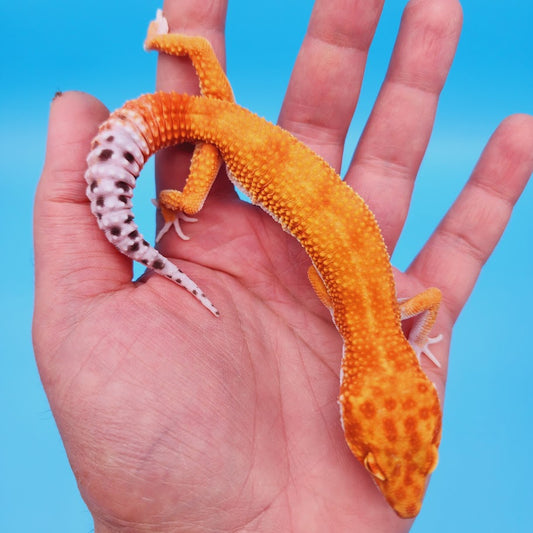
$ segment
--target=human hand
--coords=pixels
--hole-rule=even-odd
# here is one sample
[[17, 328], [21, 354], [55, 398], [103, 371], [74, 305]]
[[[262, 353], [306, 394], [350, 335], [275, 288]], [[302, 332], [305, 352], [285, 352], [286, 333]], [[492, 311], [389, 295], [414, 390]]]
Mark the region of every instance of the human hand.
[[[36, 200], [36, 278], [35, 347], [42, 378], [81, 491], [95, 519], [95, 531], [133, 530], [175, 531], [234, 530], [316, 530], [401, 531], [411, 526], [394, 515], [345, 445], [336, 402], [342, 340], [306, 280], [308, 260], [297, 243], [263, 212], [237, 200], [227, 180], [219, 178], [201, 214], [201, 223], [187, 227], [191, 240], [187, 244], [166, 236], [161, 247], [164, 254], [177, 260], [221, 310], [222, 318], [214, 319], [199, 303], [161, 277], [149, 274], [132, 284], [131, 263], [112, 248], [96, 226], [85, 196], [85, 157], [98, 124], [108, 116], [104, 106], [90, 97], [70, 92], [55, 100], [51, 111], [47, 158]], [[460, 29], [460, 12], [457, 2], [420, 0], [409, 4], [389, 73], [346, 178], [367, 201], [378, 218], [391, 253], [407, 213], [413, 183], [431, 131], [437, 100], [454, 52]], [[452, 326], [470, 292], [481, 267], [495, 245], [532, 168], [533, 124], [530, 117], [518, 116], [506, 120], [493, 136], [463, 193], [406, 273], [397, 273], [399, 296], [411, 295], [432, 284], [442, 288], [444, 300], [435, 329], [447, 339], [435, 350], [444, 368], [424, 366], [443, 396], [447, 351]], [[280, 116], [280, 123], [339, 169], [345, 136], [358, 96], [364, 62], [382, 3], [339, 8], [338, 2], [318, 2]], [[205, 13], [200, 3], [182, 0], [164, 5], [172, 30], [206, 35], [221, 57], [225, 1], [213, 2]], [[163, 152], [157, 162], [158, 188], [181, 187], [191, 154], [177, 148]], [[197, 81], [186, 62], [161, 56], [158, 88], [192, 91]]]

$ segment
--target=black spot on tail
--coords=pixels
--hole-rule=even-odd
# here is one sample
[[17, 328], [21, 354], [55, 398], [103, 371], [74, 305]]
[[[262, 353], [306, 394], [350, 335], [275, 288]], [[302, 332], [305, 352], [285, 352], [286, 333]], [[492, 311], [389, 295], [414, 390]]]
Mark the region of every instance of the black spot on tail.
[[164, 268], [164, 266], [165, 266], [163, 261], [158, 259], [152, 263], [152, 268], [160, 270]]
[[114, 236], [120, 236], [121, 232], [121, 228], [118, 226], [114, 226], [110, 228], [110, 233]]
[[122, 191], [126, 192], [130, 191], [131, 188], [129, 184], [124, 181], [117, 181], [115, 184], [115, 186], [119, 189], [124, 190]]
[[98, 157], [102, 161], [106, 161], [110, 159], [113, 155], [113, 150], [109, 149], [105, 149], [103, 150], [102, 150]]
[[124, 152], [123, 156], [130, 164], [134, 162], [135, 160], [134, 155], [129, 152]]

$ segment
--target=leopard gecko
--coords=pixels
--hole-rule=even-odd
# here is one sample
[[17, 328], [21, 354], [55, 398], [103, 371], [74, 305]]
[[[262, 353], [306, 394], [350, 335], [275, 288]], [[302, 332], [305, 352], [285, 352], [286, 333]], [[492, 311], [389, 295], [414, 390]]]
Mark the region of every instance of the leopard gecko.
[[[344, 341], [339, 402], [346, 442], [357, 459], [366, 468], [392, 508], [402, 517], [414, 517], [419, 512], [428, 477], [436, 466], [441, 435], [441, 407], [435, 387], [422, 370], [419, 361], [422, 352], [434, 359], [428, 346], [441, 339], [429, 337], [441, 299], [441, 292], [433, 287], [409, 299], [398, 300], [389, 256], [375, 217], [360, 196], [341, 179], [331, 166], [294, 136], [234, 103], [231, 87], [211, 47], [206, 39], [169, 33], [167, 21], [160, 11], [149, 27], [145, 48], [190, 58], [199, 76], [201, 96], [164, 92], [143, 95], [113, 112], [100, 128], [89, 153], [86, 180], [91, 209], [107, 239], [123, 253], [185, 288], [216, 316], [220, 313], [197, 285], [143, 238], [134, 220], [131, 201], [137, 177], [147, 159], [161, 148], [185, 142], [196, 143], [189, 175], [183, 191], [167, 190], [160, 193], [158, 203], [165, 221], [157, 241], [172, 227], [184, 238], [179, 221], [188, 219], [200, 210], [223, 161], [233, 183], [299, 241], [312, 261], [308, 278], [321, 301], [330, 309], [335, 324]], [[418, 316], [408, 338], [402, 333], [401, 320]]]

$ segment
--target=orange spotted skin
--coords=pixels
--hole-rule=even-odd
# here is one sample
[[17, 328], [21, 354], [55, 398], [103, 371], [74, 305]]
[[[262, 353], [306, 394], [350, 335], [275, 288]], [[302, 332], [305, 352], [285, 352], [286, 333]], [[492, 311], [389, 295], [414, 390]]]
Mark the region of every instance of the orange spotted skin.
[[[402, 305], [398, 303], [390, 260], [375, 217], [360, 196], [343, 181], [329, 164], [289, 133], [232, 102], [226, 89], [223, 96], [194, 96], [160, 92], [143, 96], [126, 104], [111, 115], [106, 124], [124, 124], [144, 137], [150, 155], [166, 146], [189, 142], [216, 148], [227, 168], [229, 177], [256, 204], [261, 206], [301, 243], [317, 271], [310, 273], [310, 278], [322, 301], [331, 309], [334, 322], [344, 340], [339, 402], [346, 441], [351, 451], [370, 473], [391, 507], [403, 518], [414, 517], [419, 512], [429, 474], [436, 467], [441, 431], [441, 410], [436, 390], [421, 368], [415, 351], [401, 329]], [[172, 218], [172, 210], [183, 210], [185, 190], [169, 194], [166, 216]], [[186, 187], [196, 180], [205, 177], [198, 171], [190, 174]], [[159, 49], [163, 51], [165, 40], [177, 37], [158, 35]], [[422, 345], [426, 339], [431, 323], [420, 335]], [[202, 206], [203, 200], [194, 202], [196, 211]], [[199, 187], [207, 194], [210, 184]]]
[[124, 118], [125, 110], [140, 117], [138, 122], [152, 153], [165, 146], [186, 142], [208, 142], [218, 149], [233, 179], [255, 204], [260, 205], [302, 244], [320, 275], [330, 300], [335, 323], [344, 340], [340, 402], [346, 440], [352, 452], [370, 472], [389, 503], [401, 517], [414, 517], [419, 511], [427, 478], [436, 465], [441, 429], [441, 410], [435, 388], [421, 369], [414, 351], [402, 332], [400, 314], [389, 256], [374, 216], [364, 202], [336, 173], [325, 161], [287, 132], [231, 102], [171, 93], [154, 93], [127, 103], [113, 115]]

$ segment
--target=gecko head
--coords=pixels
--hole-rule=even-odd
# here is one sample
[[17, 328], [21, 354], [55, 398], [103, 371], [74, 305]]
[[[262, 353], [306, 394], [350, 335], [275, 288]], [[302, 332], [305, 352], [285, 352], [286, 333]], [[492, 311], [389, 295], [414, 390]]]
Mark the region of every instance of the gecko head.
[[401, 518], [411, 518], [417, 515], [420, 509], [428, 479], [438, 462], [438, 448], [441, 432], [441, 410], [435, 387], [420, 370], [420, 375], [403, 376], [398, 372], [386, 377], [381, 376], [378, 382], [366, 383], [357, 387], [344, 386], [340, 398], [343, 424], [346, 440], [351, 450], [371, 475], [374, 481], [390, 505]]

